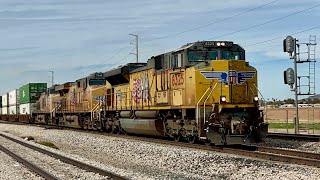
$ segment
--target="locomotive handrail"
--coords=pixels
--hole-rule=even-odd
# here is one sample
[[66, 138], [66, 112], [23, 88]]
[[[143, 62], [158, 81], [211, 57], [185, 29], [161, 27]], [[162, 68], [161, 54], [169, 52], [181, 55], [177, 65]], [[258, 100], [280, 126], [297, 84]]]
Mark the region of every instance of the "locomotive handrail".
[[265, 119], [267, 122], [267, 103], [265, 102], [267, 102], [260, 91], [259, 90], [257, 86], [255, 85], [257, 84], [253, 84], [254, 86], [257, 90], [260, 95], [265, 103], [264, 106], [265, 104], [264, 112], [265, 110], [264, 115], [265, 113]]
[[213, 92], [218, 83], [219, 82], [217, 82], [212, 89], [210, 93], [207, 97], [204, 102], [204, 122], [205, 124], [206, 112], [206, 103], [209, 98]]
[[54, 117], [56, 112], [56, 109], [61, 107], [61, 104], [56, 105], [53, 109], [52, 109], [50, 114], [51, 114], [52, 117]]
[[100, 102], [101, 104], [100, 100], [94, 107], [94, 108], [91, 109], [91, 121], [93, 121], [93, 114], [98, 108], [99, 106], [100, 108]]
[[207, 93], [211, 87], [212, 86], [208, 87], [208, 88], [202, 96], [197, 103], [196, 108], [196, 118], [197, 126], [199, 126], [199, 116], [200, 114], [199, 109], [199, 105], [201, 101]]

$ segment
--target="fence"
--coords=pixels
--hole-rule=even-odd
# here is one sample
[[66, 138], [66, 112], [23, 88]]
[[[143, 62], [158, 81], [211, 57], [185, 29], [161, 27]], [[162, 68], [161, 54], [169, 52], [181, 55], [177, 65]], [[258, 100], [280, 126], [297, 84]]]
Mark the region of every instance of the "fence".
[[[269, 132], [293, 133], [294, 133], [294, 128], [295, 124], [294, 119], [296, 115], [295, 108], [268, 108], [266, 111], [264, 108], [265, 116], [267, 117], [266, 120], [269, 124]], [[299, 125], [300, 133], [305, 134], [320, 134], [320, 108], [307, 107], [305, 108], [299, 108]]]

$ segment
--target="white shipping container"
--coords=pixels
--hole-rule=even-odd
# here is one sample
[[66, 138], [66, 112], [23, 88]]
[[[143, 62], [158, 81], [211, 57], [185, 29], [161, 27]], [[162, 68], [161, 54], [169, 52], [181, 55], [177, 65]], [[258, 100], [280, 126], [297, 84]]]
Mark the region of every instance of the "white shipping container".
[[9, 106], [9, 114], [12, 115], [17, 114], [18, 111], [19, 113], [19, 106]]
[[2, 107], [7, 107], [8, 105], [7, 106], [8, 102], [8, 94], [4, 94], [3, 96], [2, 94]]
[[5, 114], [3, 115], [8, 114], [8, 107], [3, 107], [2, 110], [2, 114]]
[[19, 90], [17, 89], [15, 90], [14, 90], [10, 92], [9, 93], [9, 106], [11, 106], [18, 105], [19, 103]]
[[36, 107], [37, 107], [36, 103], [29, 103], [25, 104], [20, 104], [20, 109], [19, 107], [20, 114], [30, 114], [36, 111]]

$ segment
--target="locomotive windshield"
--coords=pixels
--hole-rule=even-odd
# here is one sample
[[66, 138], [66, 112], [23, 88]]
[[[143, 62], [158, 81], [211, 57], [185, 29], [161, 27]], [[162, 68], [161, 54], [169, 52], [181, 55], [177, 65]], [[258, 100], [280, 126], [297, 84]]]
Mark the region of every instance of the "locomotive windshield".
[[106, 84], [106, 80], [104, 79], [91, 79], [90, 78], [89, 83], [90, 86], [99, 85], [105, 85]]
[[244, 59], [242, 53], [241, 53], [238, 51], [233, 51], [223, 50], [222, 53], [222, 59], [229, 60], [242, 60]]
[[214, 60], [218, 59], [218, 52], [216, 51], [191, 51], [188, 53], [189, 61], [199, 61], [210, 60]]

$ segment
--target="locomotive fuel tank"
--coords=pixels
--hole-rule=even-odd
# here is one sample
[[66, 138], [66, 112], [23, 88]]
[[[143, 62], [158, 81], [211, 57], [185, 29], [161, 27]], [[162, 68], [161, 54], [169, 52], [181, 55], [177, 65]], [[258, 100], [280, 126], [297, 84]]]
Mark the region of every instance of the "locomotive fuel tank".
[[[164, 127], [163, 120], [157, 119], [157, 111], [137, 111], [133, 112], [129, 111], [121, 111], [120, 114], [121, 117], [120, 120], [121, 127], [128, 133], [135, 134], [147, 135], [156, 136], [164, 136]], [[134, 117], [134, 119], [133, 119], [129, 117]]]
[[157, 136], [164, 136], [164, 125], [162, 120], [156, 119], [135, 119], [122, 118], [120, 121], [121, 126], [127, 133], [144, 135]]

